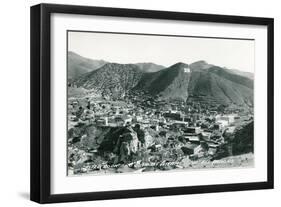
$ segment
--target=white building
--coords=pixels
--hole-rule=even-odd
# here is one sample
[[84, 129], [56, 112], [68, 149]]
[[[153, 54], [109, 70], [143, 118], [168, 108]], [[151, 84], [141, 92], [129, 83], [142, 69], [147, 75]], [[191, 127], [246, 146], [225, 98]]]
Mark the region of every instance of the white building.
[[222, 126], [220, 127], [224, 127], [223, 128], [228, 126], [229, 124], [230, 123], [226, 120], [219, 120], [216, 122], [220, 125]]
[[190, 68], [184, 68], [184, 72], [186, 73], [190, 73], [191, 72]]

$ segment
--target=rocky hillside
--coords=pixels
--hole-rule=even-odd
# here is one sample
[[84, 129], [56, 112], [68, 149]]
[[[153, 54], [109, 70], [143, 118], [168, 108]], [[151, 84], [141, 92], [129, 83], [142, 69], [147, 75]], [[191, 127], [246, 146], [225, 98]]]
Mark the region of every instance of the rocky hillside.
[[98, 69], [83, 75], [79, 78], [74, 81], [74, 82], [78, 87], [82, 87], [86, 89], [95, 89], [103, 95], [107, 96], [116, 97], [120, 97], [124, 95], [134, 87], [135, 87], [141, 78], [143, 74], [139, 67], [133, 64], [126, 64], [108, 63]]
[[[172, 98], [181, 98], [185, 100], [188, 96], [188, 90], [187, 90], [189, 82], [190, 76], [190, 72], [188, 72], [188, 65], [183, 63], [178, 63], [170, 67], [162, 70], [155, 73], [148, 73], [144, 74], [142, 78], [134, 89], [135, 90], [142, 90], [152, 95], [157, 95], [165, 99]], [[187, 70], [185, 73], [185, 69]]]
[[254, 152], [254, 123], [253, 121], [236, 130], [233, 137], [232, 138], [231, 145], [232, 143], [232, 149], [233, 155], [246, 154], [244, 153]]
[[226, 70], [217, 66], [213, 66], [206, 70], [200, 71], [192, 71], [192, 72], [188, 88], [189, 98], [190, 101], [194, 101], [212, 103], [228, 104], [233, 103], [239, 105], [253, 105], [253, 80], [245, 77], [230, 73]]
[[226, 104], [233, 103], [239, 105], [249, 105], [253, 104], [253, 80], [242, 76], [231, 73], [226, 69], [206, 64], [203, 62], [199, 62], [189, 65], [182, 63], [178, 63], [166, 69], [164, 69], [155, 73], [145, 74], [137, 85], [133, 90], [142, 90], [152, 95], [157, 95], [164, 99], [179, 98], [183, 100], [187, 100], [194, 101], [212, 103]]

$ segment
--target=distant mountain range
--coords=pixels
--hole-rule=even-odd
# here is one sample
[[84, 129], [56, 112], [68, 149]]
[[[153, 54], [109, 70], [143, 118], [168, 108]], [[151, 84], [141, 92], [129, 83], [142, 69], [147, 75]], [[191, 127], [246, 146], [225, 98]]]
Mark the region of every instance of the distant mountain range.
[[69, 53], [68, 51], [68, 79], [75, 79], [83, 74], [94, 70], [101, 67], [102, 66], [107, 62], [103, 60], [95, 60], [87, 58], [85, 58], [75, 53], [70, 51]]
[[[68, 79], [74, 80], [83, 74], [93, 71], [101, 67], [107, 63], [109, 62], [102, 60], [96, 60], [83, 57], [69, 50], [68, 55]], [[136, 65], [144, 72], [156, 72], [166, 67], [152, 63], [147, 62], [149, 63], [138, 63], [134, 64]]]
[[155, 64], [156, 63], [136, 63], [137, 66], [144, 72], [149, 72], [147, 73], [155, 72], [159, 71], [165, 68], [164, 66]]
[[229, 72], [239, 75], [249, 78], [253, 80], [254, 78], [254, 74], [249, 72], [246, 72], [235, 69], [229, 69]]
[[[80, 71], [75, 73], [71, 72], [71, 74], [80, 74], [74, 78], [72, 76], [74, 84], [85, 89], [94, 89], [103, 95], [108, 96], [119, 97], [124, 95], [131, 91], [141, 91], [161, 99], [180, 99], [184, 100], [210, 103], [246, 105], [253, 105], [253, 79], [250, 73], [240, 72], [242, 71], [232, 70], [209, 64], [204, 61], [199, 61], [189, 65], [184, 63], [177, 63], [167, 68], [151, 63], [123, 64], [102, 62], [101, 67], [97, 68], [94, 60], [84, 59], [77, 56], [73, 53], [69, 53], [69, 59], [72, 63], [68, 70], [75, 70]], [[87, 72], [83, 72], [85, 68], [89, 69]], [[84, 60], [88, 64], [83, 64]], [[72, 64], [76, 61], [78, 64]], [[81, 65], [88, 67], [80, 67]]]

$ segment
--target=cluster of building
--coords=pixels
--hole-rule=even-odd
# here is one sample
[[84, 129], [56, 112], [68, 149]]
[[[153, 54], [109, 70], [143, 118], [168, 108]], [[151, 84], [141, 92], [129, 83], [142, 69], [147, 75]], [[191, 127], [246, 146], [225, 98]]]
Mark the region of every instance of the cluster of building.
[[[175, 101], [171, 102], [166, 100], [157, 100], [143, 94], [140, 96], [132, 95], [116, 101], [100, 99], [93, 100], [89, 97], [78, 99], [70, 99], [68, 102], [68, 114], [69, 128], [74, 127], [81, 122], [85, 124], [111, 128], [118, 127], [133, 127], [137, 126], [144, 130], [148, 128], [156, 133], [165, 132], [167, 141], [163, 144], [151, 142], [148, 147], [154, 151], [159, 151], [164, 148], [179, 149], [182, 151], [184, 156], [188, 156], [192, 159], [199, 159], [203, 157], [215, 157], [219, 152], [221, 146], [226, 143], [225, 136], [226, 134], [230, 135], [235, 132], [235, 128], [253, 117], [251, 112], [239, 109], [224, 112], [218, 111], [215, 107], [211, 108], [201, 108], [196, 105], [188, 105], [181, 101]], [[229, 149], [229, 154], [231, 154], [231, 149]]]

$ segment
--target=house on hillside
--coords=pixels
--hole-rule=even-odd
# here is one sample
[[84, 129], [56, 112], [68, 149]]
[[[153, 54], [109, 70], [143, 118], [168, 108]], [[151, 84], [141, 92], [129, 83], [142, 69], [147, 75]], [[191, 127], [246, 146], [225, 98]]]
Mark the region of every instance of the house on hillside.
[[191, 143], [194, 144], [200, 144], [200, 139], [199, 135], [191, 135], [185, 136], [186, 135], [183, 136], [186, 141]]
[[96, 124], [99, 126], [108, 126], [108, 117], [103, 117], [101, 118], [100, 118], [96, 120]]
[[194, 153], [198, 158], [202, 157], [208, 152], [209, 148], [208, 144], [204, 142], [201, 142], [200, 145], [199, 145], [195, 148], [194, 149]]
[[197, 146], [198, 148], [198, 144], [186, 143], [185, 145], [181, 147], [181, 149], [185, 155], [190, 155], [194, 154], [194, 150]]
[[130, 125], [132, 122], [132, 117], [127, 115], [123, 115], [125, 116], [117, 116], [115, 117], [115, 121], [118, 126], [123, 126]]
[[174, 121], [176, 122], [172, 123], [172, 129], [176, 130], [181, 129], [186, 129], [188, 126], [188, 122], [182, 121]]
[[201, 131], [200, 127], [186, 127], [186, 129], [184, 129], [184, 133], [187, 135], [198, 135]]
[[164, 117], [167, 118], [172, 119], [170, 120], [175, 120], [182, 121], [183, 119], [183, 115], [180, 111], [174, 110], [170, 110], [170, 111], [163, 114]]
[[200, 136], [201, 134], [200, 138], [201, 136], [201, 139], [206, 141], [210, 140], [211, 136], [212, 133], [210, 132], [201, 132]]

